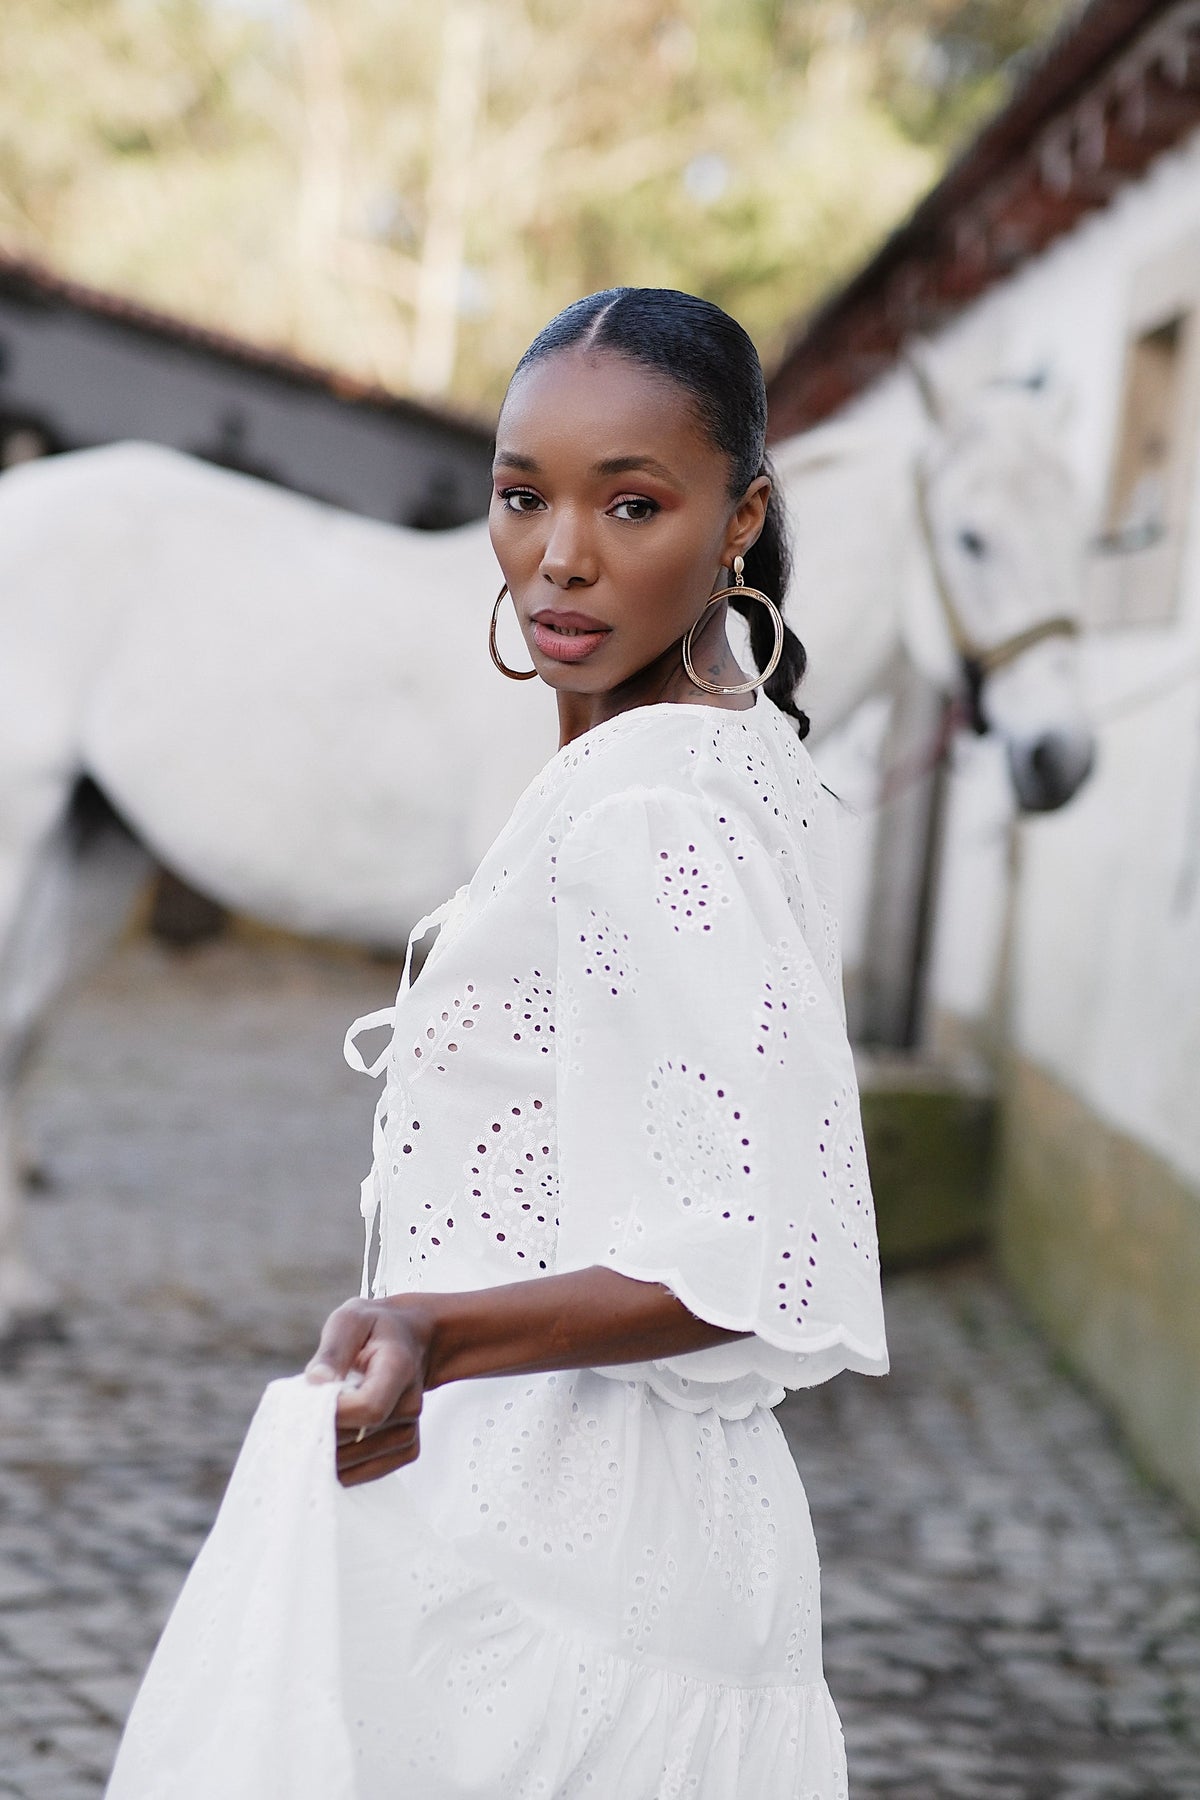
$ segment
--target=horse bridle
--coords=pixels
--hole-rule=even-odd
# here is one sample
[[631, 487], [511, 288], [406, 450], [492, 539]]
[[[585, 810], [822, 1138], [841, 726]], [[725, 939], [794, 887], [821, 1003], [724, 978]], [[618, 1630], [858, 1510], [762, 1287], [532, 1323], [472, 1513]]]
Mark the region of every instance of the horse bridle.
[[983, 735], [990, 729], [983, 708], [983, 689], [987, 678], [1037, 644], [1054, 636], [1077, 637], [1081, 629], [1078, 620], [1066, 614], [1052, 615], [991, 644], [981, 645], [973, 638], [959, 615], [938, 551], [929, 510], [927, 478], [919, 463], [914, 471], [917, 515], [935, 588], [963, 678], [967, 721], [976, 735]]

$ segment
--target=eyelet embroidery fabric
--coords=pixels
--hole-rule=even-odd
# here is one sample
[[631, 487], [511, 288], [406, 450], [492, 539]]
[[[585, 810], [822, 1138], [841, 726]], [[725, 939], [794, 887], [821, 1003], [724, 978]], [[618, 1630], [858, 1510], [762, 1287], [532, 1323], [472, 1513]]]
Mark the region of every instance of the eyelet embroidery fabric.
[[[408, 1790], [428, 1800], [559, 1800], [620, 1793], [621, 1800], [846, 1800], [842, 1735], [821, 1673], [817, 1557], [802, 1486], [771, 1408], [787, 1386], [812, 1385], [847, 1367], [882, 1373], [886, 1363], [873, 1219], [837, 961], [835, 827], [809, 758], [780, 714], [761, 696], [749, 713], [660, 705], [620, 716], [559, 753], [527, 791], [469, 887], [417, 928], [441, 927], [418, 981], [347, 1035], [373, 1024], [392, 1025], [363, 1201], [374, 1292], [477, 1287], [598, 1264], [669, 1285], [697, 1315], [750, 1336], [665, 1362], [454, 1384], [425, 1397], [420, 1461], [396, 1476], [346, 1494], [332, 1478], [332, 1413], [297, 1382], [269, 1390], [216, 1527], [139, 1697], [109, 1799], [384, 1800]], [[253, 1700], [209, 1688], [205, 1719], [190, 1706], [192, 1643], [219, 1668], [241, 1592], [253, 1592], [259, 1651], [248, 1667], [260, 1701], [253, 1756], [225, 1723], [254, 1715]], [[270, 1744], [293, 1723], [281, 1710], [301, 1691], [329, 1737], [312, 1779], [294, 1758], [286, 1787], [272, 1786]], [[262, 1551], [275, 1520], [290, 1535], [287, 1567]], [[306, 1617], [293, 1647], [283, 1621]]]
[[[416, 989], [399, 993], [366, 1211], [381, 1218], [376, 1292], [423, 1282], [444, 1286], [607, 1263], [629, 1275], [668, 1282], [696, 1312], [755, 1338], [638, 1371], [665, 1399], [738, 1411], [849, 1367], [875, 1373], [886, 1365], [874, 1227], [851, 1053], [845, 1035], [837, 938], [835, 826], [810, 758], [780, 715], [762, 696], [748, 713], [660, 705], [622, 715], [564, 749], [525, 793], [469, 888], [454, 899]], [[818, 1275], [781, 1311], [778, 1265], [796, 1234], [818, 1240]]]

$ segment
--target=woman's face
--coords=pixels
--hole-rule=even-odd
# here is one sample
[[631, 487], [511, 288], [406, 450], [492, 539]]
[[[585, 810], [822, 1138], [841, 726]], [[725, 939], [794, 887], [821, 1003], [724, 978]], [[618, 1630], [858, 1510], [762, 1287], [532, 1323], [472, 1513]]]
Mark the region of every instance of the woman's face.
[[[613, 352], [566, 349], [533, 364], [514, 381], [500, 415], [489, 522], [491, 539], [537, 671], [561, 696], [621, 696], [631, 704], [648, 697], [700, 698], [683, 673], [679, 644], [736, 554], [744, 554], [761, 529], [770, 483], [760, 477], [738, 502], [729, 497], [729, 461], [712, 444], [696, 416], [689, 395], [675, 383]], [[720, 631], [718, 645], [706, 626], [698, 669], [732, 670], [717, 679], [738, 679]]]

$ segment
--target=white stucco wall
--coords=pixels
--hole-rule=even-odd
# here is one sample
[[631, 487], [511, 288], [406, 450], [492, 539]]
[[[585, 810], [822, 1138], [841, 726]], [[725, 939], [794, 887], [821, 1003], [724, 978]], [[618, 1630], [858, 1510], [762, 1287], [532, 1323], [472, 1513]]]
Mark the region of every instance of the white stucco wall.
[[[1179, 614], [1171, 624], [1095, 632], [1083, 649], [1088, 699], [1098, 734], [1098, 766], [1089, 783], [1063, 811], [1011, 824], [1003, 769], [994, 745], [963, 743], [956, 754], [931, 982], [934, 1006], [973, 1021], [995, 1016], [998, 961], [1010, 898], [1014, 907], [998, 1023], [1015, 1047], [1066, 1083], [1100, 1116], [1163, 1155], [1191, 1180], [1200, 1180], [1200, 693], [1200, 483], [1197, 479], [1181, 570]], [[1148, 175], [955, 321], [934, 347], [941, 365], [960, 383], [1045, 368], [1072, 396], [1062, 435], [1090, 518], [1099, 523], [1118, 411], [1131, 288], [1140, 268], [1200, 231], [1200, 135], [1154, 164]], [[900, 418], [905, 380], [896, 376], [856, 405], [855, 415], [882, 424]], [[846, 860], [849, 917], [860, 920], [864, 862], [859, 841], [850, 843]], [[1184, 675], [1173, 691], [1127, 710], [1124, 702]]]

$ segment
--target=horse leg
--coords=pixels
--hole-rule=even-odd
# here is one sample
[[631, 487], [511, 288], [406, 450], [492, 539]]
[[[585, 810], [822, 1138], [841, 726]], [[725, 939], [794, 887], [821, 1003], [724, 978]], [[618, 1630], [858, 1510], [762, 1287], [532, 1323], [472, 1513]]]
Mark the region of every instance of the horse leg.
[[17, 1123], [19, 1078], [46, 1010], [68, 979], [114, 940], [151, 865], [149, 857], [90, 784], [83, 783], [54, 826], [19, 869], [10, 855], [5, 873], [10, 899], [8, 927], [0, 952], [0, 1339], [24, 1332], [53, 1312], [54, 1292], [30, 1262], [24, 1250], [25, 1198], [19, 1165], [21, 1149]]
[[11, 1090], [0, 1085], [0, 1344], [31, 1333], [39, 1334], [41, 1326], [54, 1318], [55, 1296], [52, 1288], [28, 1260], [23, 1243], [25, 1211], [23, 1186], [16, 1168], [15, 1129]]
[[33, 901], [40, 887], [38, 856], [27, 869], [14, 868], [11, 853], [5, 873], [13, 899], [4, 957], [0, 963], [0, 1343], [29, 1328], [30, 1323], [53, 1312], [53, 1291], [28, 1261], [24, 1245], [25, 1199], [21, 1168], [24, 1146], [20, 1144], [15, 1105], [17, 1088], [35, 1022], [29, 1004], [30, 994], [23, 979], [27, 968], [25, 950], [27, 903]]

